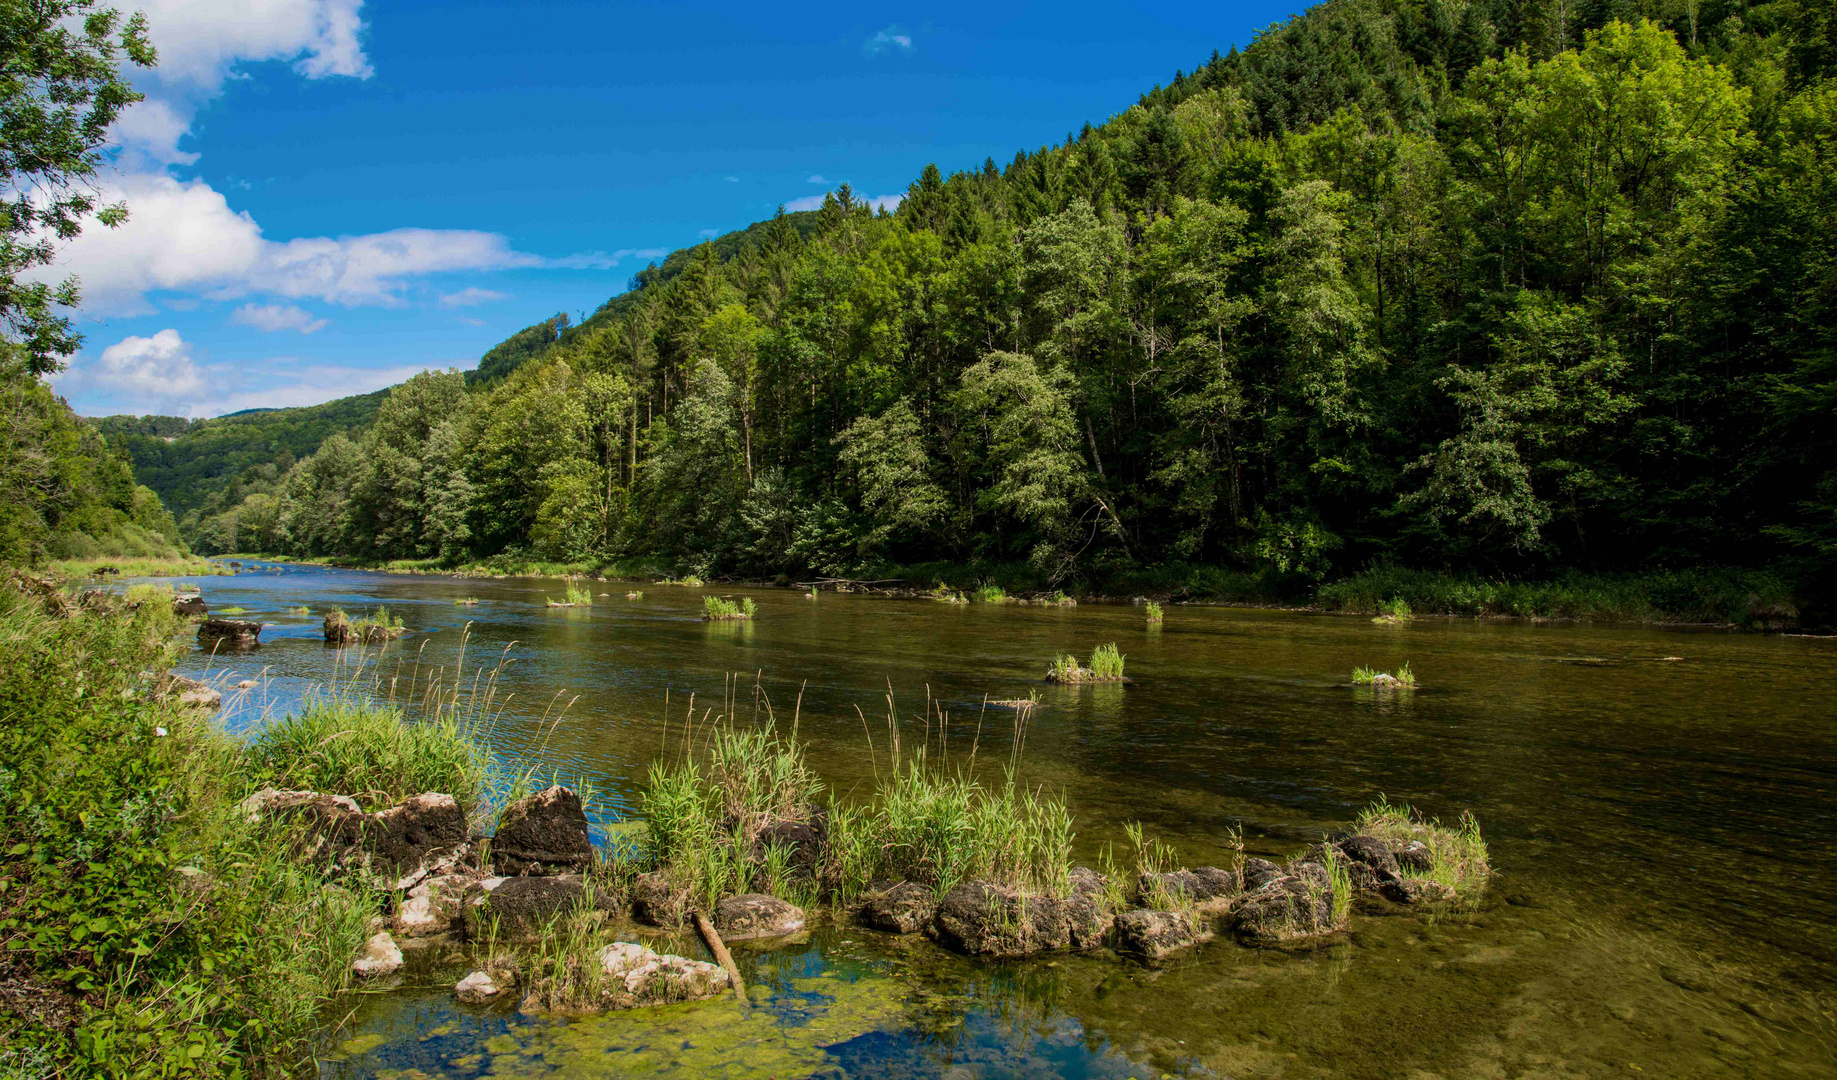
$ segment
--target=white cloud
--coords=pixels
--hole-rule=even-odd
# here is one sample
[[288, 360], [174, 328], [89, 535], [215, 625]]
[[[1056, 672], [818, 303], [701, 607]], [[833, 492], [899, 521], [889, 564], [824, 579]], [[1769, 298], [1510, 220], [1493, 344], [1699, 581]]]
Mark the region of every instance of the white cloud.
[[864, 42], [863, 51], [870, 55], [878, 55], [889, 51], [912, 52], [914, 45], [912, 37], [897, 25], [891, 25], [875, 33]]
[[712, 238], [720, 235], [720, 231], [716, 229], [711, 229], [698, 230], [697, 236], [703, 238]]
[[168, 399], [197, 393], [205, 386], [202, 374], [192, 360], [189, 345], [183, 341], [177, 329], [164, 329], [149, 337], [130, 336], [104, 350], [96, 364], [83, 373], [83, 381], [118, 392]]
[[484, 327], [488, 325], [484, 320], [468, 317], [461, 316], [456, 318], [456, 321], [467, 326], [478, 327]]
[[812, 174], [805, 182], [812, 184], [823, 184], [828, 183], [821, 174]]
[[262, 304], [244, 304], [234, 311], [230, 320], [232, 324], [250, 326], [265, 332], [275, 332], [291, 330], [304, 334], [311, 334], [329, 325], [329, 319], [316, 318], [310, 313], [295, 305]]
[[118, 117], [113, 129], [114, 136], [125, 148], [145, 154], [157, 166], [194, 164], [200, 155], [179, 150], [176, 143], [189, 132], [190, 120], [166, 101], [149, 98], [125, 108]]
[[331, 400], [369, 392], [398, 384], [426, 370], [439, 370], [439, 365], [412, 365], [381, 368], [329, 365], [313, 365], [293, 372], [288, 380], [271, 386], [239, 390], [200, 397], [174, 405], [180, 414], [196, 418], [214, 416], [256, 408], [286, 408], [319, 404]]
[[740, 179], [738, 176], [727, 175], [722, 178], [727, 182], [732, 183], [738, 183]]
[[459, 291], [441, 295], [438, 302], [442, 307], [453, 308], [467, 307], [510, 298], [508, 293], [476, 287], [469, 287]]
[[363, 0], [143, 0], [133, 6], [147, 13], [150, 39], [160, 52], [156, 77], [165, 84], [181, 84], [213, 93], [242, 61], [295, 60], [294, 69], [307, 78], [338, 76], [367, 78], [374, 73], [360, 40], [365, 27], [359, 14]]
[[[826, 194], [802, 197], [787, 201], [783, 205], [787, 213], [816, 210], [822, 207]], [[862, 200], [875, 210], [886, 209], [890, 211], [896, 210], [906, 197], [902, 194], [870, 196]]]

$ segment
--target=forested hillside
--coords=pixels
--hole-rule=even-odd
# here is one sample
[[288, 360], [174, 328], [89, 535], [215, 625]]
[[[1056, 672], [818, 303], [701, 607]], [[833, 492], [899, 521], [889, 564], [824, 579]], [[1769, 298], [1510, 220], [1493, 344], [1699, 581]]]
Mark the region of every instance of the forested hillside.
[[1837, 94], [1828, 3], [1559, 4], [1525, 0], [1332, 0], [1143, 96], [1136, 106], [1059, 144], [949, 175], [926, 166], [896, 213], [873, 214], [844, 187], [808, 218], [764, 221], [728, 245], [681, 252], [578, 328], [554, 320], [502, 345], [474, 377], [426, 374], [395, 390], [359, 437], [337, 436], [195, 528], [204, 548], [463, 561], [508, 553], [568, 561], [654, 554], [706, 572], [859, 574], [931, 561], [1026, 564], [1045, 582], [1100, 578], [1123, 567], [1214, 564], [1311, 583], [1374, 565], [1517, 574], [1711, 565], [1788, 565], [1808, 580], [1830, 565], [1837, 540]]

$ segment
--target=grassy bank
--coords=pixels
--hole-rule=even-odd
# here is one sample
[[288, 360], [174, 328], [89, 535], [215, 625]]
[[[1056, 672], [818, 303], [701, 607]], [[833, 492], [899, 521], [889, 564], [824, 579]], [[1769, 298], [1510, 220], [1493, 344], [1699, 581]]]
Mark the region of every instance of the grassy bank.
[[112, 568], [124, 577], [172, 577], [232, 574], [232, 570], [226, 565], [194, 556], [175, 556], [171, 557], [135, 557], [113, 558], [104, 557], [56, 560], [48, 564], [49, 569], [75, 579], [89, 579], [97, 569]]
[[1797, 619], [1797, 605], [1791, 585], [1780, 576], [1766, 571], [1719, 568], [1620, 574], [1566, 573], [1541, 581], [1494, 579], [1401, 569], [1375, 569], [1322, 586], [1316, 594], [1318, 604], [1325, 609], [1372, 613], [1387, 610], [1400, 598], [1412, 613], [1469, 616], [1498, 616], [1718, 623], [1757, 628], [1773, 628], [1790, 624]]
[[0, 1075], [24, 1077], [232, 1075], [289, 1076], [304, 1063], [323, 1005], [346, 986], [351, 960], [379, 898], [359, 881], [331, 883], [293, 857], [296, 837], [283, 825], [250, 822], [237, 804], [266, 782], [364, 791], [449, 790], [477, 805], [483, 759], [457, 729], [410, 725], [400, 712], [353, 699], [322, 702], [246, 742], [223, 735], [210, 713], [156, 700], [141, 672], [162, 672], [174, 661], [182, 630], [168, 603], [83, 607], [65, 618], [48, 617], [38, 601], [0, 590]]

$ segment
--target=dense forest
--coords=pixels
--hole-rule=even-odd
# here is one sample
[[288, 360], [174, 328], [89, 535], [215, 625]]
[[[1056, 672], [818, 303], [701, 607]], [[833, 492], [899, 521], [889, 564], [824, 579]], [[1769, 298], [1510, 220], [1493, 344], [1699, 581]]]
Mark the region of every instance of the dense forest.
[[1100, 579], [1121, 567], [1212, 564], [1311, 582], [1377, 565], [1517, 575], [1729, 564], [1789, 566], [1815, 580], [1837, 544], [1837, 53], [1831, 4], [1655, 0], [1574, 4], [1536, 0], [1329, 0], [1051, 146], [948, 175], [926, 166], [896, 212], [873, 213], [843, 186], [814, 214], [780, 217], [673, 256], [577, 327], [560, 316], [506, 341], [473, 373], [426, 374], [392, 391], [368, 426], [244, 473], [184, 521], [200, 549], [462, 561], [511, 556], [573, 561], [651, 554], [703, 572], [863, 574], [926, 562], [1026, 566], [1048, 583]]

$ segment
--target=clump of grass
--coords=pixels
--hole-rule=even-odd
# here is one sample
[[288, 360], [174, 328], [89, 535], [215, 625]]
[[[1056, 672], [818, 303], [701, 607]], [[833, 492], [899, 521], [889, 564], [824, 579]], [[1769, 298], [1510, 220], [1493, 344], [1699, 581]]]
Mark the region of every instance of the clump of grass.
[[284, 789], [301, 789], [347, 795], [372, 808], [392, 805], [411, 795], [427, 792], [450, 793], [469, 816], [481, 806], [487, 782], [488, 756], [470, 728], [448, 714], [425, 720], [410, 720], [400, 708], [349, 694], [309, 699], [298, 713], [260, 727], [248, 748], [248, 768], [260, 783]]
[[306, 605], [295, 605], [288, 608], [288, 614], [298, 616], [306, 616], [310, 615], [310, 607]]
[[1144, 884], [1140, 903], [1149, 908], [1159, 910], [1191, 912], [1195, 905], [1193, 898], [1183, 889], [1169, 889], [1161, 875], [1181, 868], [1172, 847], [1157, 838], [1145, 838], [1140, 822], [1130, 822], [1125, 824], [1125, 832], [1134, 850], [1134, 881]]
[[1353, 685], [1366, 685], [1382, 687], [1392, 687], [1411, 688], [1416, 685], [1416, 680], [1407, 662], [1394, 673], [1386, 673], [1372, 668], [1361, 666], [1355, 667], [1352, 674]]
[[476, 605], [480, 603], [479, 599], [475, 597], [465, 597], [463, 598], [456, 598], [453, 602], [455, 606], [467, 606]]
[[680, 578], [665, 578], [656, 583], [660, 585], [670, 586], [703, 587], [704, 582], [698, 575], [690, 574]]
[[245, 614], [247, 609], [240, 606], [227, 606], [218, 608], [215, 613], [219, 615], [238, 615]]
[[629, 591], [624, 597], [629, 600], [641, 600], [645, 594], [640, 590]]
[[919, 760], [910, 763], [879, 791], [873, 825], [878, 834], [881, 854], [876, 876], [926, 883], [939, 897], [965, 881], [986, 881], [1062, 898], [1069, 890], [1072, 819], [1062, 799], [1015, 784], [1011, 773], [1000, 787], [987, 788], [961, 774], [952, 774]]
[[592, 591], [588, 588], [577, 584], [575, 579], [569, 578], [567, 582], [566, 595], [564, 600], [558, 601], [551, 597], [547, 597], [548, 606], [555, 607], [591, 606], [594, 600]]
[[583, 893], [573, 908], [551, 921], [541, 934], [535, 956], [530, 961], [529, 1003], [542, 1011], [563, 1014], [599, 1010], [606, 977], [599, 955], [605, 944], [605, 914], [596, 903], [594, 882], [589, 879], [583, 883]]
[[1078, 665], [1075, 657], [1069, 654], [1058, 654], [1049, 666], [1046, 676], [1047, 681], [1070, 684], [1126, 681], [1124, 674], [1124, 657], [1113, 642], [1095, 647], [1088, 667]]
[[1078, 601], [1061, 590], [1057, 590], [1041, 602], [1046, 606], [1058, 606], [1062, 607], [1077, 606]]
[[1360, 814], [1355, 829], [1357, 833], [1374, 837], [1395, 848], [1415, 842], [1422, 844], [1428, 863], [1427, 869], [1400, 858], [1400, 869], [1404, 876], [1436, 885], [1458, 899], [1469, 898], [1483, 888], [1490, 876], [1489, 852], [1476, 820], [1470, 812], [1463, 812], [1456, 826], [1448, 829], [1435, 819], [1425, 818], [1406, 804], [1394, 806], [1381, 796]]
[[1149, 601], [1146, 605], [1146, 622], [1150, 625], [1158, 625], [1162, 623], [1164, 617], [1162, 607], [1157, 602]]
[[971, 600], [978, 603], [992, 603], [997, 604], [1008, 603], [1010, 599], [1007, 593], [1001, 586], [991, 583], [984, 583], [976, 588], [971, 595]]
[[750, 597], [742, 598], [738, 603], [719, 597], [711, 595], [704, 598], [704, 621], [721, 621], [753, 618], [756, 612], [756, 605]]

